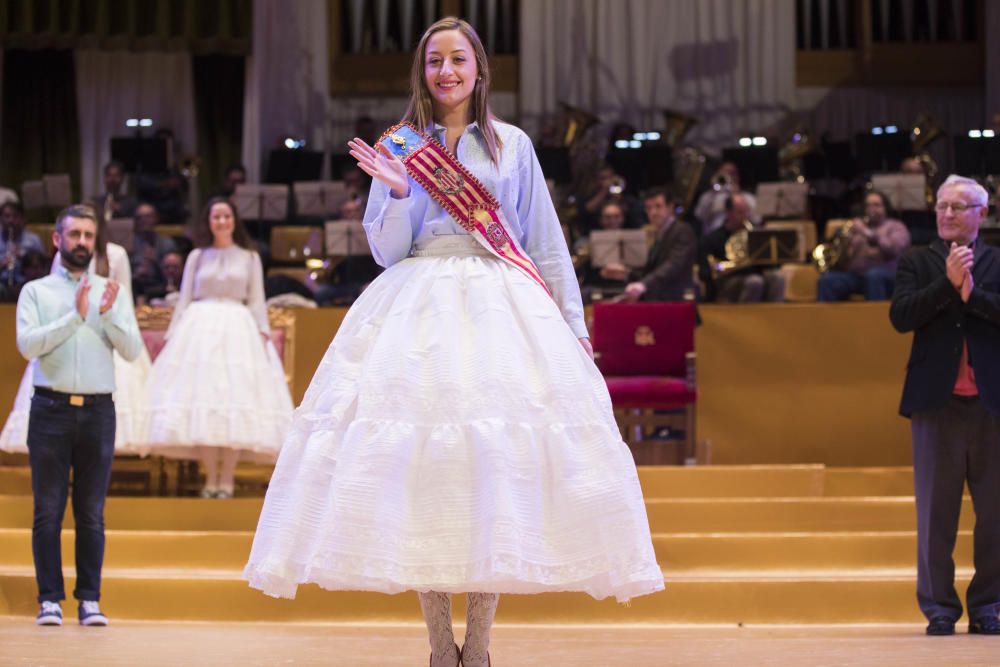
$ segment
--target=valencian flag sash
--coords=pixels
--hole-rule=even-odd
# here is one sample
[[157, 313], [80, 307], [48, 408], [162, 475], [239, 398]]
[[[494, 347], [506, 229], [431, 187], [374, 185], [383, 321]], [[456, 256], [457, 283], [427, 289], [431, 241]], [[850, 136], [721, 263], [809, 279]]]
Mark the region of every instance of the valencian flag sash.
[[524, 273], [549, 293], [544, 281], [536, 266], [520, 246], [510, 231], [497, 200], [446, 148], [433, 138], [407, 123], [390, 127], [378, 141], [403, 162], [409, 175], [472, 236], [491, 253]]

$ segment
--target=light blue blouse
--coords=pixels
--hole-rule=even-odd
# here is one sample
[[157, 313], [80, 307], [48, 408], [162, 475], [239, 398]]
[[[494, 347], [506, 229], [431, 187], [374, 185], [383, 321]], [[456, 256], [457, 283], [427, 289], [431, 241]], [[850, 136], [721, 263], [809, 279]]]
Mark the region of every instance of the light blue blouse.
[[[565, 320], [577, 337], [588, 337], [579, 287], [562, 230], [530, 138], [518, 127], [498, 122], [494, 125], [503, 144], [497, 167], [492, 163], [483, 137], [476, 122], [467, 127], [458, 142], [456, 152], [459, 161], [497, 198], [511, 231], [538, 268]], [[468, 235], [465, 230], [411, 178], [409, 196], [403, 200], [390, 197], [388, 187], [377, 180], [373, 181], [364, 219], [364, 224], [375, 261], [387, 268], [409, 256], [414, 245], [423, 245], [433, 237], [447, 235]], [[445, 128], [436, 124], [430, 131], [443, 145]]]

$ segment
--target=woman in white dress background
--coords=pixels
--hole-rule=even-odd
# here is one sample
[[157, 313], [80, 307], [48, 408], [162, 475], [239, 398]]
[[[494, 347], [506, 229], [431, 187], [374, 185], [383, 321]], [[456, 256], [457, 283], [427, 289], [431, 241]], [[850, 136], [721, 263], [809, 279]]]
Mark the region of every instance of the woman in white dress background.
[[[147, 441], [145, 421], [146, 411], [146, 385], [151, 367], [151, 360], [147, 350], [144, 346], [135, 361], [127, 362], [116, 351], [113, 356], [114, 362], [116, 390], [114, 394], [116, 417], [115, 452], [119, 454], [144, 454], [147, 450]], [[103, 220], [98, 217], [98, 235], [94, 256], [90, 265], [89, 272], [114, 280], [119, 284], [122, 297], [132, 301], [132, 286], [130, 262], [127, 251], [121, 246], [107, 241], [107, 233]], [[0, 450], [27, 454], [27, 428], [31, 397], [33, 393], [31, 364], [38, 361], [29, 362], [18, 389], [13, 408], [0, 434]], [[57, 256], [53, 263], [53, 271], [60, 265]]]
[[169, 457], [200, 460], [207, 475], [202, 497], [229, 498], [233, 496], [236, 465], [242, 456], [258, 461], [274, 462], [290, 423], [293, 407], [280, 359], [271, 341], [260, 256], [251, 248], [251, 240], [230, 202], [222, 197], [210, 200], [193, 226], [194, 248], [186, 262], [178, 300], [166, 335], [166, 343], [154, 363], [149, 382], [149, 440], [152, 451]]

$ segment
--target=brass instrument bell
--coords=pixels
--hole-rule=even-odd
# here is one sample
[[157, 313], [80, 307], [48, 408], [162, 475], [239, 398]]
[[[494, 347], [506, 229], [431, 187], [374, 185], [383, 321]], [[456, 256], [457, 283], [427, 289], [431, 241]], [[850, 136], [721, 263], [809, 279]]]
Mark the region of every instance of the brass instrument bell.
[[567, 147], [571, 146], [582, 137], [585, 132], [592, 127], [601, 121], [598, 117], [588, 112], [563, 102], [558, 103], [562, 109], [565, 126], [562, 139], [562, 144]]

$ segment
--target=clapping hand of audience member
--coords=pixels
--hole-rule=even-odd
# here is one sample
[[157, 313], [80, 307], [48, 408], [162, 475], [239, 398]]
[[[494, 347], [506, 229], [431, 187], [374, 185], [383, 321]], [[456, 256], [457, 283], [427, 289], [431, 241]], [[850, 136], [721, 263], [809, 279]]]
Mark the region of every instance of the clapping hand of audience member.
[[113, 307], [117, 296], [120, 290], [120, 284], [113, 280], [108, 280], [106, 283], [105, 288], [102, 294], [99, 310], [100, 314], [104, 314]]
[[968, 302], [973, 288], [974, 288], [974, 280], [970, 269], [966, 271], [965, 276], [960, 291], [962, 302]]
[[968, 247], [962, 246], [952, 242], [950, 248], [946, 261], [946, 273], [949, 280], [954, 287], [961, 292], [967, 275], [971, 282], [971, 270], [974, 258], [972, 250]]
[[77, 288], [75, 299], [76, 309], [82, 319], [86, 319], [89, 305], [89, 293], [90, 289], [89, 278], [89, 274], [84, 273]]

